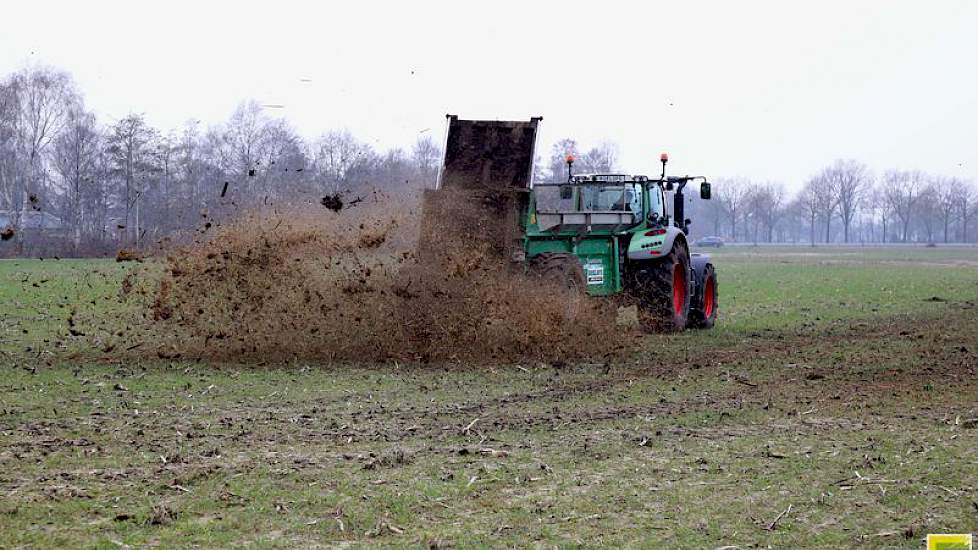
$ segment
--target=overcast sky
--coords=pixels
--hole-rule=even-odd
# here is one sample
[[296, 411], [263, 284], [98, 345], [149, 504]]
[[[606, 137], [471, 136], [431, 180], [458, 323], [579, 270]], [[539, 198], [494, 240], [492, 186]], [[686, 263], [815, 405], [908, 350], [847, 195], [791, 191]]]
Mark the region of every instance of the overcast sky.
[[659, 151], [669, 151], [675, 171], [780, 181], [795, 189], [818, 168], [841, 156], [864, 160], [876, 173], [888, 168], [916, 168], [978, 180], [978, 1], [817, 1], [627, 2], [422, 2], [237, 2], [195, 1], [123, 2], [33, 1], [4, 3], [0, 42], [0, 74], [37, 62], [71, 71], [89, 106], [107, 123], [131, 112], [143, 112], [157, 128], [175, 128], [190, 118], [213, 124], [225, 120], [238, 103], [251, 98], [269, 106], [268, 113], [288, 118], [306, 138], [333, 128], [346, 128], [377, 147], [408, 146], [423, 132], [443, 140], [446, 112], [466, 118], [515, 119], [544, 116], [540, 146], [546, 154], [553, 139], [573, 137], [586, 146], [608, 139], [619, 143], [623, 170], [654, 173]]

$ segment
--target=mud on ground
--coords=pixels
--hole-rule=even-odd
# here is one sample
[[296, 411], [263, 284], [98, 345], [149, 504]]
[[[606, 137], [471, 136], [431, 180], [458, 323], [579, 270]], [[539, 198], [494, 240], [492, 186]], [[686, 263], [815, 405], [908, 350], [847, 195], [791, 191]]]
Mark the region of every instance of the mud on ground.
[[[974, 447], [978, 324], [966, 311], [949, 309], [943, 320], [906, 316], [821, 327], [817, 339], [803, 329], [753, 337], [731, 345], [702, 343], [685, 358], [666, 363], [646, 354], [616, 365], [542, 366], [530, 363], [493, 369], [339, 367], [332, 371], [298, 365], [273, 370], [223, 369], [185, 363], [146, 367], [90, 365], [31, 374], [18, 370], [4, 384], [18, 399], [6, 400], [0, 426], [9, 437], [0, 455], [0, 485], [8, 496], [0, 507], [0, 526], [20, 533], [12, 540], [59, 543], [116, 539], [129, 544], [171, 545], [191, 539], [205, 546], [265, 545], [286, 547], [347, 543], [441, 547], [468, 542], [551, 545], [591, 539], [613, 546], [643, 541], [669, 546], [918, 547], [926, 532], [973, 530], [978, 524], [973, 503], [976, 457]], [[681, 359], [685, 342], [664, 342], [662, 354]]]

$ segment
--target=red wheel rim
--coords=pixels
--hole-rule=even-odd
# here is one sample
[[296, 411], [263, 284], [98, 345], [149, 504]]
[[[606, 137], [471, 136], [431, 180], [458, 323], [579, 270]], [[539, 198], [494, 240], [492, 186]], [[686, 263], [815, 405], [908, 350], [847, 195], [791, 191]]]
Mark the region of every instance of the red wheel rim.
[[715, 285], [714, 278], [708, 278], [705, 286], [704, 305], [703, 309], [705, 317], [708, 319], [712, 317], [715, 305]]
[[673, 302], [675, 314], [680, 315], [683, 313], [686, 300], [686, 274], [682, 264], [676, 264], [674, 268], [673, 279]]

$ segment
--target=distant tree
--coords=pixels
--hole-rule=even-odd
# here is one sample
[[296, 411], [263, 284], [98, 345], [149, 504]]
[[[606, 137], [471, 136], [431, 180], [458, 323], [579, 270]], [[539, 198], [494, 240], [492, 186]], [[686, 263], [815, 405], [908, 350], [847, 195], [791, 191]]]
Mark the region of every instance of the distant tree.
[[746, 180], [738, 179], [721, 179], [717, 181], [717, 192], [714, 197], [717, 205], [723, 213], [730, 226], [730, 236], [732, 240], [737, 240], [737, 225], [739, 220], [743, 213], [747, 198], [747, 191], [749, 184]]
[[978, 215], [978, 191], [975, 187], [973, 182], [962, 182], [957, 194], [956, 198], [958, 218], [960, 222], [961, 230], [961, 242], [968, 242], [968, 233], [969, 223], [973, 216]]
[[798, 243], [804, 241], [804, 234], [805, 224], [807, 217], [804, 206], [801, 200], [801, 193], [799, 192], [795, 197], [786, 203], [782, 210], [782, 223], [779, 224], [778, 231], [780, 235], [779, 239], [784, 242]]
[[[49, 151], [51, 144], [67, 123], [70, 112], [80, 104], [80, 97], [69, 74], [53, 68], [42, 66], [31, 66], [9, 76], [0, 90], [0, 144], [0, 178], [0, 191], [3, 201], [13, 214], [13, 225], [20, 226], [22, 213], [30, 209], [46, 209], [53, 206], [53, 196], [48, 196], [50, 158]], [[24, 233], [17, 231], [16, 236], [17, 248], [22, 249]]]
[[917, 219], [926, 236], [926, 243], [934, 243], [934, 238], [940, 218], [939, 194], [937, 189], [933, 182], [928, 181], [921, 192], [920, 199], [915, 211]]
[[618, 152], [618, 147], [615, 143], [606, 141], [582, 154], [580, 158], [575, 164], [575, 168], [582, 173], [610, 173], [616, 170], [617, 166]]
[[811, 198], [815, 201], [819, 219], [824, 223], [824, 242], [828, 244], [831, 240], [831, 229], [832, 221], [838, 208], [840, 201], [840, 195], [838, 187], [838, 182], [833, 178], [829, 168], [826, 168], [821, 171], [817, 177], [812, 180], [815, 185], [814, 189], [815, 193]]
[[435, 143], [430, 135], [426, 134], [417, 139], [412, 150], [412, 158], [419, 177], [423, 185], [433, 187], [441, 155], [440, 149]]
[[822, 185], [817, 175], [807, 181], [801, 191], [798, 198], [798, 202], [801, 206], [801, 208], [808, 220], [810, 231], [810, 243], [813, 248], [816, 243], [816, 222], [821, 209], [820, 196]]
[[[843, 224], [844, 234], [844, 242], [848, 243], [851, 222], [863, 200], [865, 194], [872, 184], [872, 176], [867, 166], [854, 160], [837, 160], [833, 165], [825, 169], [823, 176], [827, 182], [830, 190], [835, 193], [836, 198], [835, 202], [838, 215]], [[830, 215], [830, 212], [823, 211], [823, 215]]]
[[77, 108], [80, 98], [68, 73], [48, 67], [31, 67], [15, 75], [19, 90], [21, 145], [27, 160], [27, 173], [24, 185], [24, 196], [28, 197], [40, 193], [43, 156], [49, 145], [67, 123], [72, 110]]
[[760, 204], [763, 200], [762, 196], [762, 192], [759, 185], [752, 182], [747, 182], [745, 188], [743, 204], [743, 225], [745, 237], [750, 239], [755, 246], [758, 242], [758, 234], [761, 223], [759, 214]]
[[890, 210], [886, 200], [885, 183], [874, 187], [866, 194], [866, 203], [872, 212], [874, 219], [878, 216], [881, 227], [879, 242], [883, 243], [887, 242], [887, 233]]
[[256, 177], [258, 171], [261, 167], [260, 162], [265, 141], [267, 137], [266, 129], [269, 121], [263, 112], [263, 108], [255, 101], [248, 101], [238, 105], [227, 122], [218, 130], [220, 162], [222, 168], [230, 177], [243, 181], [247, 177]]
[[909, 228], [922, 193], [924, 189], [925, 175], [918, 171], [890, 171], [884, 174], [885, 198], [887, 206], [900, 220], [902, 229], [901, 238], [902, 242], [907, 242], [909, 237]]
[[65, 129], [53, 140], [53, 167], [59, 177], [63, 200], [62, 219], [73, 232], [73, 243], [76, 254], [81, 246], [83, 226], [86, 212], [84, 199], [90, 187], [106, 185], [99, 172], [99, 151], [102, 145], [102, 137], [99, 131], [94, 114], [79, 110], [70, 112]]
[[753, 196], [752, 206], [754, 214], [759, 223], [764, 226], [766, 234], [766, 241], [771, 243], [774, 239], [774, 234], [775, 228], [783, 212], [785, 197], [785, 191], [781, 184], [769, 182], [758, 186], [754, 189]]
[[950, 239], [950, 233], [951, 225], [954, 220], [958, 204], [958, 199], [964, 186], [964, 182], [956, 178], [936, 177], [932, 183], [934, 188], [937, 210], [940, 216], [943, 229], [943, 242], [948, 243]]
[[175, 159], [174, 174], [178, 188], [179, 200], [189, 207], [184, 211], [189, 213], [206, 207], [207, 203], [202, 190], [206, 169], [206, 160], [199, 128], [200, 122], [193, 120], [186, 122], [177, 137], [175, 149]]
[[118, 197], [124, 211], [124, 230], [133, 243], [138, 245], [140, 237], [140, 220], [133, 218], [134, 209], [138, 214], [139, 200], [157, 171], [155, 160], [155, 142], [159, 133], [147, 124], [142, 114], [130, 114], [117, 122], [109, 130], [107, 151], [109, 155], [112, 173], [118, 184]]
[[155, 234], [161, 231], [170, 231], [182, 226], [186, 213], [175, 209], [173, 204], [178, 198], [175, 193], [177, 186], [178, 137], [172, 132], [168, 134], [157, 134], [156, 138], [150, 145], [150, 151], [151, 161], [154, 168], [152, 180], [147, 182], [143, 204], [141, 223], [142, 227], [149, 229]]
[[311, 167], [306, 145], [304, 141], [290, 124], [284, 119], [269, 120], [264, 129], [265, 134], [259, 155], [260, 175], [257, 179], [256, 200], [258, 194], [263, 195], [261, 199], [264, 203], [264, 196], [283, 198], [290, 198], [294, 193], [308, 190], [309, 179], [306, 169]]
[[[552, 147], [549, 162], [550, 181], [555, 182], [566, 181], [568, 168], [566, 162], [567, 155], [573, 155], [576, 159], [581, 157], [578, 149], [578, 145], [575, 140], [566, 138], [558, 141]], [[574, 173], [581, 173], [577, 165], [575, 159]]]
[[355, 175], [362, 175], [366, 166], [373, 160], [374, 153], [370, 146], [357, 140], [349, 131], [331, 131], [321, 136], [313, 145], [313, 164], [318, 186], [321, 191], [335, 193], [345, 186], [351, 185], [357, 179]]
[[18, 155], [19, 121], [19, 108], [18, 85], [11, 77], [0, 82], [0, 209], [12, 209], [14, 205], [19, 182], [21, 163]]
[[[375, 173], [376, 183], [386, 190], [399, 190], [408, 183], [418, 169], [417, 160], [408, 160], [405, 150], [398, 148], [392, 148], [380, 156], [376, 164]], [[421, 185], [428, 186], [430, 182], [422, 179]]]

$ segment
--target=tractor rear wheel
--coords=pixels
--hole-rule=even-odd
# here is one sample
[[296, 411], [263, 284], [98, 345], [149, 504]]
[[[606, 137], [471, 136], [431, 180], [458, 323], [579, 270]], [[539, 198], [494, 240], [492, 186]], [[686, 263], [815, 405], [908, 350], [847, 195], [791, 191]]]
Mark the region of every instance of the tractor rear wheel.
[[647, 330], [670, 331], [683, 331], [686, 327], [690, 312], [691, 297], [689, 291], [692, 274], [689, 253], [685, 243], [677, 240], [668, 255], [658, 260], [637, 262], [630, 271], [629, 291], [636, 300], [640, 324]]
[[695, 302], [695, 307], [691, 308], [690, 315], [691, 325], [700, 328], [713, 328], [717, 316], [718, 304], [718, 288], [716, 274], [712, 264], [707, 264], [702, 275], [702, 285], [698, 290]]
[[543, 253], [531, 258], [529, 262], [530, 273], [550, 284], [576, 291], [584, 292], [586, 284], [582, 265], [580, 261], [575, 255], [568, 253]]

